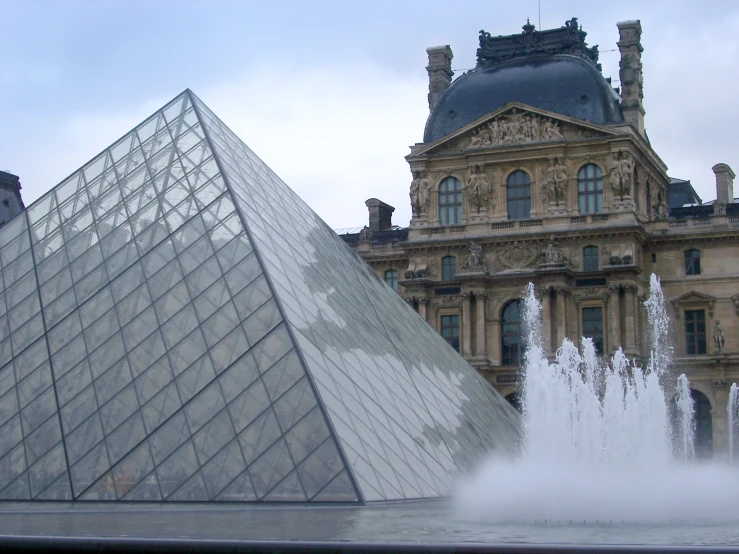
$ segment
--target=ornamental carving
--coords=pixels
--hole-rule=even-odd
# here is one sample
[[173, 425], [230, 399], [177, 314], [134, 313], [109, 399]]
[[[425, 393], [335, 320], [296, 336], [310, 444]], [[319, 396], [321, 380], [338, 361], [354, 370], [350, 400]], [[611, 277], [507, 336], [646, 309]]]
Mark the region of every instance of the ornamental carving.
[[539, 255], [536, 249], [531, 246], [519, 243], [517, 240], [514, 243], [501, 249], [494, 261], [504, 270], [514, 270], [523, 269], [534, 265]]
[[482, 247], [474, 241], [470, 241], [468, 245], [468, 253], [464, 262], [461, 268], [461, 272], [473, 273], [480, 272], [487, 273], [487, 268], [484, 264], [485, 260], [485, 255], [483, 254]]
[[412, 213], [413, 216], [421, 216], [426, 215], [430, 198], [431, 185], [426, 172], [420, 171], [412, 171], [413, 177], [409, 194], [411, 203]]
[[514, 108], [509, 115], [501, 115], [475, 129], [466, 148], [475, 148], [510, 145], [550, 141], [563, 139], [564, 136], [559, 128], [559, 121], [533, 114], [517, 112]]
[[627, 152], [614, 152], [609, 172], [608, 181], [614, 196], [619, 199], [626, 197], [630, 197], [634, 178], [634, 162], [632, 156]]
[[550, 164], [548, 168], [542, 184], [542, 190], [544, 194], [545, 201], [552, 205], [564, 205], [566, 202], [566, 192], [568, 176], [568, 171], [566, 166], [562, 164], [560, 159], [554, 157], [550, 159]]
[[550, 268], [557, 267], [567, 267], [568, 262], [562, 250], [557, 246], [554, 235], [552, 235], [546, 248], [540, 253], [541, 262], [541, 266]]
[[[492, 187], [484, 171], [477, 163], [470, 171], [470, 175], [467, 186], [468, 190], [468, 199], [471, 211], [479, 212], [487, 210], [487, 206], [490, 198]], [[493, 201], [493, 209], [496, 207]]]
[[596, 66], [600, 72], [601, 67], [598, 62], [599, 54], [597, 46], [588, 47], [585, 41], [587, 34], [579, 25], [577, 18], [571, 18], [563, 27], [542, 32], [537, 30], [529, 21], [522, 27], [523, 31], [520, 35], [500, 36], [493, 36], [489, 33], [481, 30], [479, 36], [479, 47], [477, 51], [477, 67], [491, 67], [515, 57], [526, 56], [533, 54], [551, 55], [558, 54], [567, 54], [577, 56]]

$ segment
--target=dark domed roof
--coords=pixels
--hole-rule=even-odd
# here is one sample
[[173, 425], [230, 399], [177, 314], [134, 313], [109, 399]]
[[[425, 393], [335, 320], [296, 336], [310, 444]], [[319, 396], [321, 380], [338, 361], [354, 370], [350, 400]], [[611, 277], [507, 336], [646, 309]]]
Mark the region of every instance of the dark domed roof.
[[619, 97], [594, 64], [577, 56], [566, 54], [538, 55], [516, 58], [497, 64], [493, 67], [480, 67], [463, 75], [454, 81], [441, 97], [428, 118], [424, 135], [424, 143], [433, 142], [506, 105], [511, 102], [517, 102], [597, 124], [623, 123], [623, 117], [619, 105]]

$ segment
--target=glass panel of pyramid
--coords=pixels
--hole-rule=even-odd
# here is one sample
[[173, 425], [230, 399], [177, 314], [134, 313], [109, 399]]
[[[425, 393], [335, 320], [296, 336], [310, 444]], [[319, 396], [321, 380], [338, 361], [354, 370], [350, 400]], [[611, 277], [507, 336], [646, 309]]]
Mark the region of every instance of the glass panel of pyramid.
[[445, 494], [454, 476], [471, 468], [487, 451], [513, 451], [519, 438], [517, 413], [350, 249], [189, 90], [185, 92], [41, 198], [0, 230], [0, 499], [171, 501], [275, 501], [362, 502], [433, 497]]

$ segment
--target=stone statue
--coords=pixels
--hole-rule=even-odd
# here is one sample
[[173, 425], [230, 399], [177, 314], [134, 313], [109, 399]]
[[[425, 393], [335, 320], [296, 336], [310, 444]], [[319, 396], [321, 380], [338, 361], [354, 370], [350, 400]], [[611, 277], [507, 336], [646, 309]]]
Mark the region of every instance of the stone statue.
[[662, 202], [653, 206], [654, 214], [654, 219], [659, 220], [664, 220], [668, 218], [668, 212], [667, 208]]
[[419, 193], [420, 181], [420, 172], [416, 171], [412, 172], [413, 178], [411, 184], [409, 196], [411, 201], [412, 215], [416, 216], [420, 215]]
[[713, 336], [715, 346], [717, 352], [721, 352], [724, 350], [725, 338], [725, 334], [719, 319], [715, 321]]
[[558, 159], [555, 157], [550, 159], [550, 164], [544, 182], [543, 188], [549, 203], [557, 205], [561, 204], [565, 204], [566, 194], [566, 186], [568, 177], [566, 166], [560, 163]]
[[634, 175], [634, 163], [630, 154], [623, 152], [614, 152], [608, 179], [610, 186], [615, 197], [622, 199], [627, 196], [630, 196]]
[[470, 176], [468, 182], [468, 198], [471, 209], [479, 213], [482, 209], [486, 209], [489, 199], [491, 190], [491, 186], [483, 170], [477, 164], [470, 171]]
[[482, 247], [473, 241], [470, 241], [468, 245], [468, 254], [464, 266], [466, 268], [482, 268], [484, 260], [484, 255], [482, 251]]
[[619, 165], [620, 166], [621, 188], [622, 192], [621, 196], [630, 196], [633, 184], [635, 164], [631, 156], [627, 153], [622, 153]]
[[361, 229], [360, 234], [360, 242], [368, 242], [371, 240], [372, 236], [372, 231], [369, 227], [365, 226]]
[[556, 246], [555, 236], [552, 235], [548, 244], [544, 252], [543, 251], [544, 264], [547, 265], [558, 266], [565, 265], [566, 263], [565, 257], [561, 250]]
[[425, 172], [419, 172], [418, 204], [420, 215], [426, 215], [430, 198], [431, 188], [430, 182]]

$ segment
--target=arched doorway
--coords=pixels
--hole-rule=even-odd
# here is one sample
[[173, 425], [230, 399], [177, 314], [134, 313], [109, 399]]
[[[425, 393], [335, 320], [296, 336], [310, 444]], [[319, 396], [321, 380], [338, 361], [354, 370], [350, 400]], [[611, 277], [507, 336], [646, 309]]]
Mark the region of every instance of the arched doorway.
[[522, 395], [517, 391], [509, 394], [504, 397], [520, 414], [522, 411]]
[[713, 454], [713, 432], [712, 425], [711, 404], [706, 395], [699, 391], [691, 389], [691, 397], [694, 403], [695, 437], [695, 449], [696, 457], [700, 459], [712, 458]]

